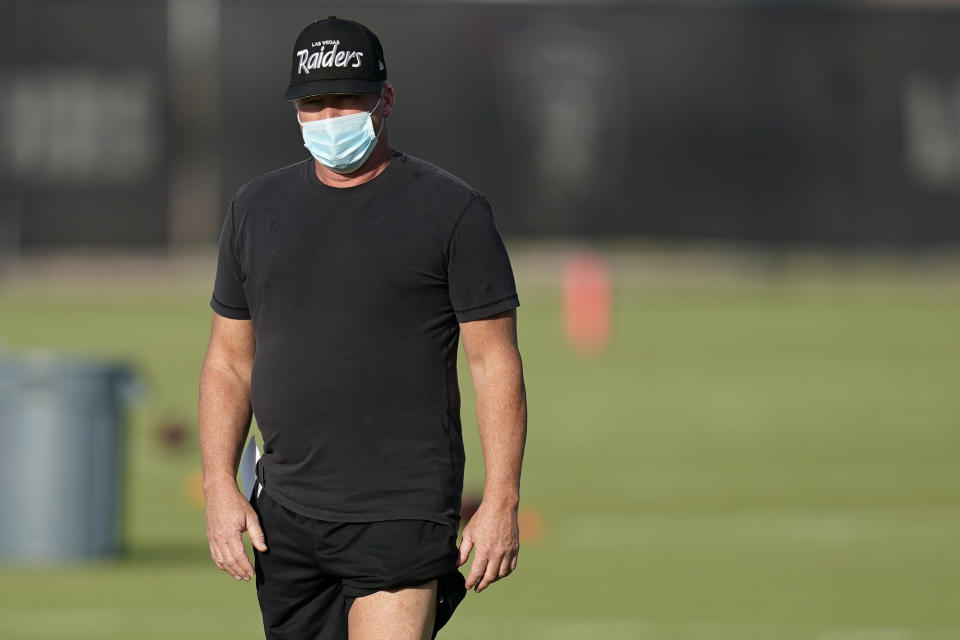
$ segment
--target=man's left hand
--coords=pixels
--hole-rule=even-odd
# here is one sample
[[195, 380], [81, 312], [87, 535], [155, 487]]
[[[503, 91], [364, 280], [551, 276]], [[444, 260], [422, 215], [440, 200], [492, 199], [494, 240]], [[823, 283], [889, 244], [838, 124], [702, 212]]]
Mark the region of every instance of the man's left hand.
[[483, 501], [464, 529], [459, 550], [458, 566], [462, 566], [468, 559], [472, 550], [476, 552], [465, 582], [466, 589], [474, 588], [475, 592], [480, 592], [497, 580], [505, 577], [516, 569], [519, 549], [519, 531], [517, 511], [516, 507], [495, 507]]

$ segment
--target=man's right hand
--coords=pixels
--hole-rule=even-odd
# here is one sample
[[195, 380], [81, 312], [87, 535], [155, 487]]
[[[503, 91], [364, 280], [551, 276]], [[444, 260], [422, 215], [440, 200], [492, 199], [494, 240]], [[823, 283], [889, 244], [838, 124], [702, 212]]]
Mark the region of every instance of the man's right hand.
[[227, 572], [238, 580], [248, 581], [254, 575], [254, 569], [245, 551], [241, 533], [247, 531], [255, 548], [262, 552], [267, 551], [264, 534], [256, 513], [250, 503], [239, 490], [235, 482], [221, 485], [206, 492], [206, 533], [212, 558], [218, 567]]

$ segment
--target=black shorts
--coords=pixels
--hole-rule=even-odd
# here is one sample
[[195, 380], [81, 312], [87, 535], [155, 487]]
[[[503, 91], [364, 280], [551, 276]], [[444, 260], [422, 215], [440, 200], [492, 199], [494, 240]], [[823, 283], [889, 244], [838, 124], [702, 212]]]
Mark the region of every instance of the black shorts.
[[330, 522], [303, 516], [277, 503], [264, 487], [254, 489], [250, 502], [259, 518], [268, 550], [263, 553], [254, 548], [255, 582], [267, 640], [347, 640], [347, 613], [354, 599], [381, 590], [422, 584], [437, 578], [437, 612], [432, 638], [447, 621], [466, 594], [464, 577], [457, 568], [457, 528], [426, 520], [394, 520], [359, 523]]

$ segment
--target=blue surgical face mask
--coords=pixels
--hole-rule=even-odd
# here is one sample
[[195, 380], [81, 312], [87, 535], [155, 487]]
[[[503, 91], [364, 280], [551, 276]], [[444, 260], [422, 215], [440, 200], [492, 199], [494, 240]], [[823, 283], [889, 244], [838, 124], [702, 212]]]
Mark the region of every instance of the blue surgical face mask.
[[376, 145], [380, 132], [374, 133], [371, 115], [382, 99], [382, 95], [371, 111], [305, 122], [300, 121], [299, 112], [297, 117], [302, 127], [304, 145], [318, 162], [338, 173], [347, 174], [357, 170], [369, 157]]

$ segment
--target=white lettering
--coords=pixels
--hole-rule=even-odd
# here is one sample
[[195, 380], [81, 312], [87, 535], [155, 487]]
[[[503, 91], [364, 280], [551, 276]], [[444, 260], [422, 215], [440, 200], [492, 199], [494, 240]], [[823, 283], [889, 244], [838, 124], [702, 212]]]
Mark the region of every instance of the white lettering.
[[333, 66], [334, 57], [337, 51], [337, 45], [334, 45], [333, 48], [323, 54], [321, 60], [321, 67], [329, 67]]
[[311, 70], [319, 68], [342, 67], [351, 66], [356, 69], [362, 65], [363, 52], [353, 51], [338, 51], [339, 42], [335, 42], [332, 49], [327, 50], [322, 45], [319, 51], [310, 52], [308, 48], [295, 52], [298, 59], [297, 73], [309, 74]]

